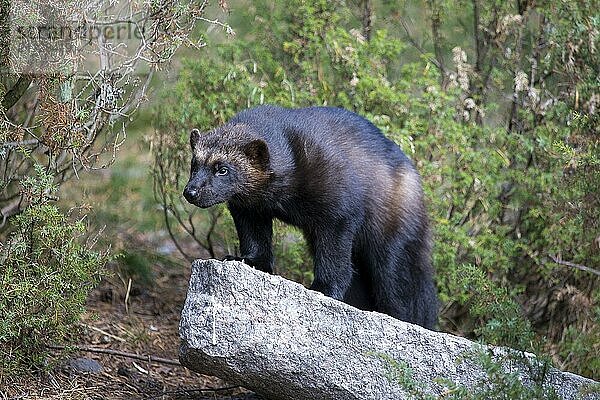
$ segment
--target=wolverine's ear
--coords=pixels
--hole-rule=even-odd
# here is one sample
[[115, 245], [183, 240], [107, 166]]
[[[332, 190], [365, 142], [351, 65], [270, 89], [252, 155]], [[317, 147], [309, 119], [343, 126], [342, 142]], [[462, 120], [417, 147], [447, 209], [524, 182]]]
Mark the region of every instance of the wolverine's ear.
[[260, 139], [256, 139], [248, 143], [244, 148], [244, 152], [247, 157], [251, 160], [251, 162], [263, 169], [267, 169], [270, 159], [269, 151], [266, 142]]
[[190, 145], [192, 148], [193, 149], [198, 142], [200, 138], [200, 134], [199, 130], [194, 128], [194, 129], [191, 130], [190, 135]]

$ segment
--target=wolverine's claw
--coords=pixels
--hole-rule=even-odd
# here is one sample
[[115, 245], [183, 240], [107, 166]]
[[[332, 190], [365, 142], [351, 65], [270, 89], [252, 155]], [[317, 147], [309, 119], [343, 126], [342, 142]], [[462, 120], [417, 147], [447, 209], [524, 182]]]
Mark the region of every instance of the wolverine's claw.
[[226, 255], [222, 260], [223, 261], [238, 261], [245, 262], [245, 259], [240, 257], [230, 255]]

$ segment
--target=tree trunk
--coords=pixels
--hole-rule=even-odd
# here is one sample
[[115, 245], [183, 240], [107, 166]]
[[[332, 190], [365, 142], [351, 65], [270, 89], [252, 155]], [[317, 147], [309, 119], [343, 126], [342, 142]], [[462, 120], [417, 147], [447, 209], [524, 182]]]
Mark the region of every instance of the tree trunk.
[[361, 4], [362, 8], [362, 22], [363, 34], [366, 40], [370, 41], [371, 37], [372, 25], [372, 0], [362, 0]]

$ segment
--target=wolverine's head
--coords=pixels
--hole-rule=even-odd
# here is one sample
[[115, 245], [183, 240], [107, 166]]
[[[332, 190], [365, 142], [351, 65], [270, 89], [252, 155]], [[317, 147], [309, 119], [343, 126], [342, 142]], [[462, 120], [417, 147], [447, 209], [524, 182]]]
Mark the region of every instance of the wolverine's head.
[[187, 201], [199, 207], [204, 208], [234, 199], [241, 201], [250, 196], [267, 182], [269, 175], [269, 151], [266, 142], [254, 135], [246, 125], [237, 124], [230, 126], [224, 126], [205, 134], [201, 134], [197, 129], [193, 129], [190, 134], [190, 143], [192, 151], [192, 157], [190, 178], [184, 190], [183, 194]]

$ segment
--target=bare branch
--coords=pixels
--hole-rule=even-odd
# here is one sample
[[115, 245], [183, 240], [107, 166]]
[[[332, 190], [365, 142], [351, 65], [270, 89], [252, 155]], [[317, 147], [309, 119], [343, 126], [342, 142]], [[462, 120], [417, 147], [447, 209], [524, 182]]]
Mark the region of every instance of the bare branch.
[[148, 397], [148, 399], [162, 398], [166, 395], [172, 394], [185, 395], [189, 396], [190, 393], [201, 392], [216, 392], [227, 391], [237, 389], [241, 386], [225, 386], [227, 387], [209, 388], [186, 388], [175, 390], [164, 391], [159, 394], [154, 396]]
[[7, 205], [0, 209], [0, 215], [2, 218], [2, 222], [0, 222], [0, 228], [4, 227], [6, 223], [8, 218], [19, 213], [20, 209], [20, 206], [23, 200], [21, 196], [18, 197], [18, 198]]
[[157, 363], [177, 366], [181, 366], [180, 361], [149, 355], [142, 355], [115, 350], [109, 349], [92, 347], [83, 345], [78, 345], [71, 347], [62, 346], [58, 345], [47, 345], [46, 347], [53, 350], [67, 350], [70, 348], [75, 348], [76, 350], [95, 353], [112, 355], [122, 357], [130, 358], [144, 361]]
[[419, 44], [411, 33], [407, 24], [404, 18], [400, 17], [399, 19], [402, 26], [406, 33], [408, 39], [412, 46], [416, 49], [423, 55], [427, 57], [430, 62], [436, 66], [439, 70], [443, 72], [442, 68], [438, 61], [430, 56], [428, 52], [426, 52], [420, 44]]
[[553, 255], [549, 255], [553, 262], [557, 263], [555, 264], [563, 265], [571, 267], [600, 276], [600, 271], [586, 266], [584, 265], [578, 264], [571, 262], [562, 260], [559, 258]]
[[32, 79], [29, 75], [21, 74], [16, 83], [12, 87], [4, 96], [2, 100], [2, 107], [6, 110], [8, 110], [14, 106], [18, 100], [22, 97], [24, 93], [29, 87], [32, 81]]

